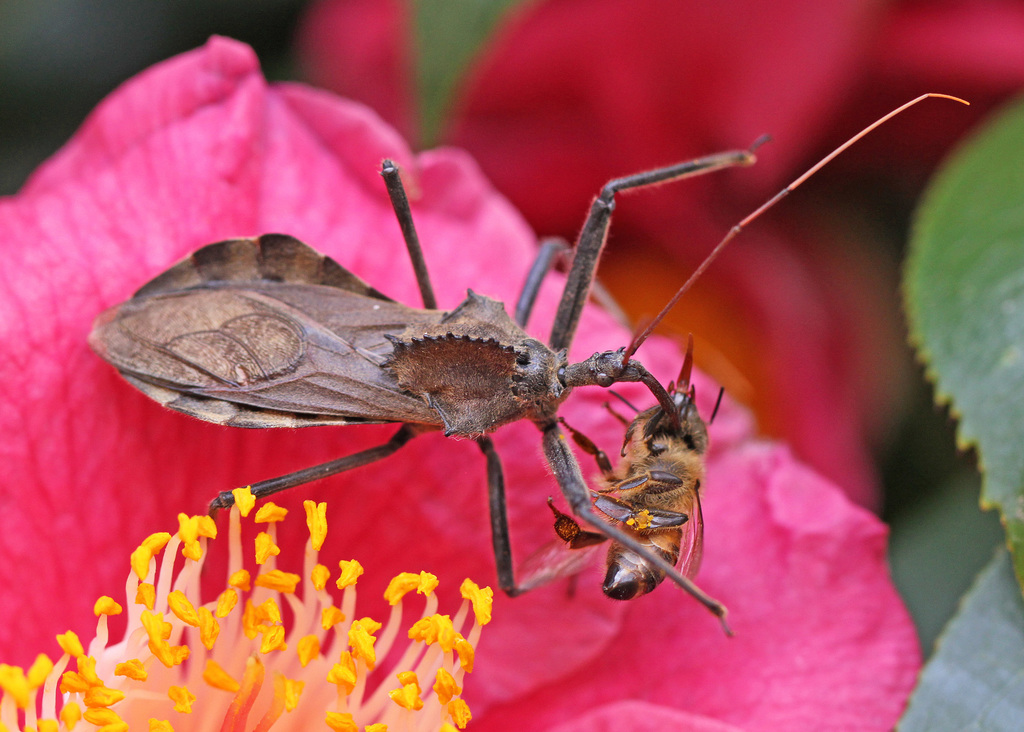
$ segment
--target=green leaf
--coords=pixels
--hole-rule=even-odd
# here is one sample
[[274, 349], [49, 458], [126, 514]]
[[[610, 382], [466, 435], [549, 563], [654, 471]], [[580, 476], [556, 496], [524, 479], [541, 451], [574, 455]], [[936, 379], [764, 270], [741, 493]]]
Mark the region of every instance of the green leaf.
[[421, 147], [430, 147], [435, 144], [451, 107], [457, 85], [465, 76], [470, 64], [507, 11], [523, 0], [415, 0], [413, 29], [416, 65], [417, 106], [420, 111]]
[[1021, 730], [1024, 719], [1024, 604], [1007, 553], [1001, 549], [979, 577], [974, 587], [965, 597], [962, 608], [944, 632], [932, 661], [926, 666], [899, 727], [900, 732], [942, 732], [946, 730]]
[[928, 656], [944, 627], [957, 612], [962, 595], [974, 584], [979, 571], [991, 561], [993, 551], [1003, 540], [1003, 530], [994, 514], [979, 512], [976, 507], [980, 479], [974, 471], [965, 469], [949, 480], [935, 486], [922, 504], [893, 523], [890, 545], [890, 563], [893, 580], [914, 621], [921, 644]]
[[1024, 102], [1016, 102], [959, 149], [932, 183], [917, 213], [903, 286], [912, 339], [935, 384], [937, 401], [948, 404], [959, 419], [958, 442], [962, 448], [976, 447], [983, 476], [982, 506], [1000, 508], [1019, 583], [1024, 581]]

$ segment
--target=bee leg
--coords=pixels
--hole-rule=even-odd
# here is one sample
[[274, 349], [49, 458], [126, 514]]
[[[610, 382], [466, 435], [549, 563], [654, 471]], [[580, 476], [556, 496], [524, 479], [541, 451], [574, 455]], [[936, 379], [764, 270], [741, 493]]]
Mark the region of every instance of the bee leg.
[[649, 549], [616, 525], [606, 523], [595, 512], [591, 504], [589, 491], [583, 478], [579, 465], [568, 446], [566, 439], [556, 421], [538, 424], [542, 431], [545, 456], [566, 499], [576, 517], [589, 526], [591, 530], [602, 535], [636, 553], [646, 562], [664, 573], [670, 579], [717, 616], [726, 634], [733, 635], [726, 621], [727, 609], [722, 604], [708, 595], [689, 579], [678, 572], [673, 565]]
[[586, 532], [581, 529], [578, 523], [571, 516], [560, 511], [554, 504], [553, 499], [549, 496], [547, 503], [555, 517], [554, 529], [559, 538], [566, 542], [571, 549], [580, 549], [607, 541], [607, 537], [593, 532]]
[[566, 422], [563, 418], [559, 417], [559, 422], [568, 429], [575, 443], [586, 453], [593, 456], [603, 476], [606, 478], [612, 476], [613, 470], [610, 460], [605, 452], [599, 448], [596, 444], [585, 435], [574, 428]]
[[[385, 443], [341, 458], [275, 478], [254, 483], [249, 486], [255, 498], [260, 499], [287, 489], [372, 463], [391, 455], [417, 435], [418, 431], [413, 425], [405, 424]], [[209, 514], [214, 515], [218, 509], [231, 507], [234, 503], [234, 494], [230, 491], [223, 491], [209, 505]]]
[[437, 309], [437, 303], [427, 269], [425, 260], [415, 227], [408, 199], [396, 164], [389, 159], [384, 159], [381, 173], [405, 241], [416, 277], [425, 309]]
[[610, 518], [640, 530], [669, 528], [681, 526], [689, 520], [689, 515], [682, 513], [661, 509], [651, 508], [637, 509], [629, 504], [607, 495], [599, 495], [594, 503], [595, 507]]

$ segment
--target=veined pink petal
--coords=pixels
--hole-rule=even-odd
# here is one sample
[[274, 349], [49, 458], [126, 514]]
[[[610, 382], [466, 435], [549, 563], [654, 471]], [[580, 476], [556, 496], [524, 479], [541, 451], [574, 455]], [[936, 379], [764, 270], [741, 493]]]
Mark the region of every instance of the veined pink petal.
[[[458, 304], [468, 286], [511, 303], [532, 259], [536, 240], [528, 227], [464, 152], [445, 149], [415, 155], [368, 109], [298, 85], [267, 86], [249, 48], [214, 38], [205, 47], [150, 69], [110, 96], [62, 152], [43, 167], [18, 196], [0, 202], [8, 256], [0, 280], [0, 325], [6, 358], [0, 361], [0, 455], [6, 471], [0, 516], [1, 658], [22, 663], [53, 647], [53, 634], [92, 627], [92, 601], [124, 578], [123, 555], [156, 527], [166, 526], [179, 511], [198, 512], [216, 492], [330, 459], [383, 441], [394, 427], [247, 431], [216, 427], [164, 410], [129, 387], [84, 345], [93, 317], [202, 243], [278, 230], [299, 236], [404, 303], [419, 302], [397, 225], [377, 172], [382, 157], [393, 157], [403, 165], [414, 195], [413, 210], [443, 308]], [[468, 700], [482, 729], [566, 725], [584, 711], [630, 698], [753, 729], [812, 729], [825, 718], [841, 727], [891, 727], [920, 663], [912, 627], [887, 577], [884, 527], [778, 448], [752, 443], [750, 417], [727, 402], [714, 425], [705, 508], [707, 548], [701, 583], [730, 606], [737, 639], [726, 639], [711, 616], [680, 592], [667, 587], [633, 604], [614, 603], [601, 595], [595, 573], [581, 575], [573, 595], [560, 583], [515, 600], [499, 597]], [[322, 553], [347, 558], [372, 548], [373, 577], [362, 591], [382, 593], [384, 578], [403, 570], [493, 579], [483, 459], [474, 445], [433, 434], [418, 439], [388, 460], [282, 497], [279, 503], [298, 511], [301, 498], [330, 495], [331, 546]], [[552, 537], [546, 497], [558, 493], [541, 456], [537, 429], [516, 423], [495, 436], [505, 461], [514, 552], [519, 559]], [[608, 394], [593, 388], [572, 396], [562, 413], [612, 453], [622, 440], [622, 428], [601, 406]], [[629, 334], [594, 307], [586, 314], [572, 352], [576, 358], [627, 343]], [[677, 376], [679, 350], [657, 338], [643, 348], [643, 362], [664, 382]], [[545, 338], [562, 285], [559, 277], [545, 284], [529, 331]], [[708, 414], [717, 390], [697, 376], [699, 405]], [[279, 534], [279, 543], [306, 541], [304, 527]], [[646, 406], [650, 397], [628, 385], [621, 392]]]

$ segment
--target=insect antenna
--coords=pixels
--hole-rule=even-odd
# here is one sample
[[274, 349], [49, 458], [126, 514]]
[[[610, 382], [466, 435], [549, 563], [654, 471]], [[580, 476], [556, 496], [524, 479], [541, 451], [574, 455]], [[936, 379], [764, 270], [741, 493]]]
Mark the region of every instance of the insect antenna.
[[709, 419], [708, 420], [708, 424], [712, 424], [718, 412], [722, 402], [724, 394], [724, 387], [720, 387], [718, 395], [716, 402]]
[[[904, 104], [885, 115], [866, 127], [830, 153], [729, 230], [658, 314], [645, 328], [633, 337], [623, 356], [623, 364], [627, 363], [632, 356], [673, 308], [684, 294], [688, 291], [726, 246], [752, 222], [802, 184], [806, 180], [863, 137], [898, 114], [928, 98], [938, 98], [952, 100], [966, 105], [970, 103], [955, 96], [938, 93], [926, 93]], [[766, 139], [761, 137], [755, 145]]]

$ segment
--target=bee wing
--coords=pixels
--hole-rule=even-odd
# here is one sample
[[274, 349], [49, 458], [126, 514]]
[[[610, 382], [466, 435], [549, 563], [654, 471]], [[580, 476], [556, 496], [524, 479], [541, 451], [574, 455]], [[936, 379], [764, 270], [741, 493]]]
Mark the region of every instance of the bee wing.
[[543, 545], [526, 559], [517, 569], [517, 586], [523, 591], [531, 590], [557, 579], [572, 576], [583, 570], [594, 558], [597, 550], [605, 547], [604, 543], [593, 544], [577, 549], [570, 548], [567, 542], [557, 539]]
[[696, 576], [701, 564], [703, 552], [703, 519], [699, 492], [695, 492], [689, 520], [680, 527], [682, 534], [680, 545], [680, 552], [679, 569], [682, 574], [692, 579]]

